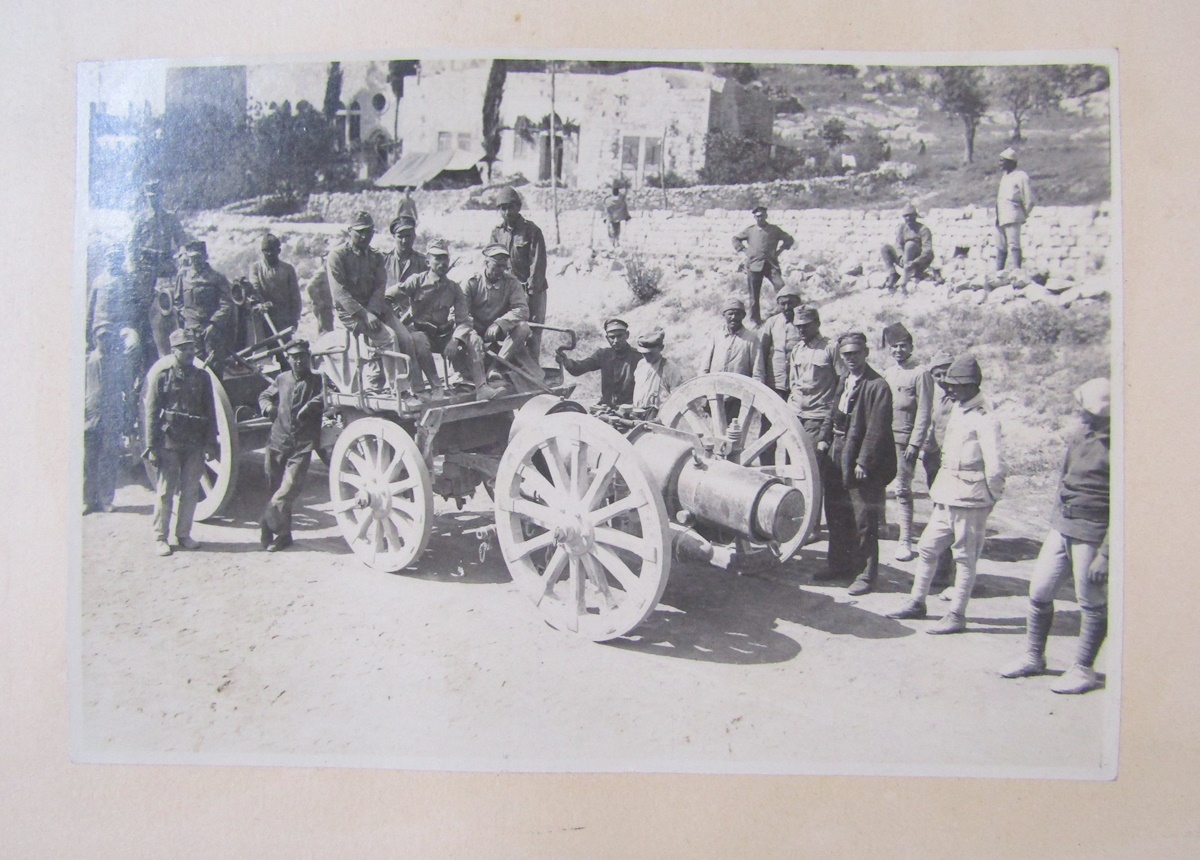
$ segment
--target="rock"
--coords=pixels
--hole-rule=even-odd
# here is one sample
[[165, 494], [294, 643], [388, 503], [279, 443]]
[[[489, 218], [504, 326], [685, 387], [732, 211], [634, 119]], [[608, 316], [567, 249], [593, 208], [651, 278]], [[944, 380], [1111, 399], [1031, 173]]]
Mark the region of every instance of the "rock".
[[817, 266], [810, 262], [805, 262], [802, 266], [803, 271], [806, 273], [812, 273], [817, 270]]
[[863, 265], [861, 262], [852, 260], [844, 264], [839, 273], [846, 276], [859, 276], [863, 274]]
[[1104, 279], [1093, 279], [1084, 283], [1078, 288], [1079, 298], [1088, 299], [1102, 298], [1110, 294], [1109, 284]]
[[1030, 280], [1035, 283], [1041, 285], [1045, 285], [1051, 276], [1048, 271], [1044, 269], [1040, 269], [1032, 272], [1029, 275]]
[[952, 293], [958, 293], [972, 290], [973, 286], [970, 280], [951, 281], [949, 288]]
[[870, 289], [880, 289], [884, 288], [887, 282], [888, 278], [886, 273], [881, 271], [872, 271], [867, 277], [867, 284]]
[[1020, 295], [1032, 301], [1046, 301], [1050, 296], [1045, 287], [1035, 282], [1028, 285], [1025, 289], [1021, 291]]
[[1065, 280], [1057, 278], [1050, 278], [1045, 282], [1044, 287], [1045, 291], [1052, 295], [1059, 295], [1072, 288], [1072, 284]]
[[988, 299], [989, 293], [985, 290], [975, 290], [970, 294], [974, 299], [976, 304], [984, 304]]
[[1019, 290], [1023, 289], [1031, 283], [1030, 279], [1023, 273], [1018, 270], [1010, 277], [1010, 283], [1013, 288]]
[[622, 272], [625, 270], [625, 266], [623, 262], [618, 259], [614, 259], [610, 266], [610, 272]]

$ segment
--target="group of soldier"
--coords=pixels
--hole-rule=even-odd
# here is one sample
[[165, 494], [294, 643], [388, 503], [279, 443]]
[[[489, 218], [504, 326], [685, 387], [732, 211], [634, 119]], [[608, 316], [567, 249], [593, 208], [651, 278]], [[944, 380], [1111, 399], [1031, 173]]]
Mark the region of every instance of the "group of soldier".
[[[826, 568], [814, 578], [827, 582], [847, 581], [850, 596], [871, 592], [879, 578], [879, 540], [888, 486], [894, 483], [899, 527], [897, 562], [917, 562], [910, 599], [889, 617], [924, 620], [934, 582], [953, 582], [942, 594], [949, 608], [927, 633], [962, 633], [990, 514], [1004, 490], [1005, 468], [999, 421], [982, 391], [983, 371], [974, 356], [940, 351], [924, 365], [914, 357], [913, 337], [900, 322], [883, 329], [881, 342], [893, 360], [882, 375], [871, 366], [869, 340], [863, 331], [848, 331], [834, 340], [822, 334], [820, 312], [783, 280], [777, 256], [795, 242], [756, 205], [755, 223], [732, 238], [735, 251], [745, 254], [750, 308], [734, 296], [721, 303], [722, 322], [699, 359], [699, 372], [732, 372], [756, 379], [783, 397], [818, 453], [829, 542]], [[117, 248], [89, 294], [88, 421], [85, 430], [85, 510], [110, 510], [115, 483], [113, 437], [134, 391], [143, 393], [144, 457], [158, 469], [154, 529], [157, 553], [169, 556], [173, 499], [178, 496], [174, 545], [189, 550], [199, 546], [190, 533], [206, 453], [215, 445], [214, 400], [196, 353], [218, 375], [238, 335], [237, 315], [230, 282], [208, 264], [205, 243], [182, 241], [187, 262], [178, 272], [166, 250], [183, 232], [157, 205], [151, 185], [131, 243], [135, 257], [127, 274], [123, 249]], [[430, 241], [424, 255], [415, 251], [416, 211], [400, 211], [389, 226], [395, 247], [383, 254], [372, 247], [374, 218], [360, 211], [307, 288], [321, 335], [370, 344], [363, 390], [387, 392], [407, 402], [446, 396], [433, 356], [441, 353], [450, 369], [445, 385], [488, 400], [503, 382], [485, 373], [485, 351], [523, 373], [539, 374], [540, 328], [546, 317], [546, 243], [539, 227], [522, 216], [519, 192], [507, 186], [497, 196], [501, 218], [482, 250], [482, 269], [461, 284], [449, 278], [451, 255], [445, 242]], [[1094, 379], [1076, 391], [1086, 429], [1070, 443], [1060, 483], [1056, 518], [1038, 561], [1030, 594], [1028, 654], [1001, 674], [1014, 678], [1045, 672], [1044, 650], [1059, 581], [1071, 570], [1084, 615], [1076, 663], [1053, 688], [1058, 692], [1081, 693], [1099, 684], [1092, 666], [1106, 632], [1109, 395], [1107, 379]], [[273, 421], [265, 461], [272, 496], [261, 519], [261, 543], [270, 552], [291, 545], [291, 506], [300, 491], [320, 433], [324, 398], [308, 342], [290, 337], [300, 318], [300, 290], [294, 268], [280, 259], [280, 241], [268, 234], [249, 279], [269, 334], [282, 340], [288, 366], [259, 397], [260, 412]], [[555, 360], [570, 375], [600, 372], [600, 411], [652, 419], [666, 396], [690, 376], [686, 367], [665, 356], [665, 332], [659, 327], [643, 333], [631, 345], [629, 324], [615, 317], [603, 324], [607, 345], [578, 360], [557, 349]], [[1033, 204], [1012, 150], [1005, 150], [997, 219], [999, 266], [1020, 264], [1020, 226]], [[923, 276], [933, 258], [932, 238], [909, 205], [895, 245], [883, 248], [893, 287]], [[918, 540], [914, 530], [912, 481], [918, 461], [923, 465], [934, 510]], [[775, 286], [777, 312], [760, 322], [761, 281]], [[154, 314], [155, 282], [169, 277], [169, 313]], [[139, 386], [135, 369], [139, 351], [154, 361]]]

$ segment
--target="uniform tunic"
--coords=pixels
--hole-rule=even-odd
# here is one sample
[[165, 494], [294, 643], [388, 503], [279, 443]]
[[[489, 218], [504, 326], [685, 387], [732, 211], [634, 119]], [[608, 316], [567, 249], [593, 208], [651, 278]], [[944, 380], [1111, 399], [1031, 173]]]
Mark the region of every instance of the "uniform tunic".
[[301, 375], [293, 371], [285, 371], [259, 396], [259, 405], [264, 412], [272, 408], [276, 410], [264, 459], [265, 470], [271, 494], [260, 523], [273, 534], [290, 537], [293, 504], [302, 491], [313, 451], [319, 441], [322, 417], [322, 378], [316, 374]]
[[802, 341], [793, 348], [790, 359], [790, 389], [789, 404], [802, 422], [823, 421], [829, 416], [838, 384], [838, 358], [835, 345], [828, 337], [820, 335], [809, 342]]
[[690, 377], [679, 365], [662, 355], [656, 363], [643, 356], [643, 360], [634, 368], [634, 391], [632, 405], [639, 409], [657, 409], [671, 392], [686, 381]]
[[440, 277], [431, 271], [422, 271], [409, 277], [402, 283], [389, 287], [387, 293], [389, 300], [396, 306], [406, 305], [412, 309], [412, 327], [432, 338], [441, 339], [453, 335], [462, 336], [473, 328], [470, 311], [465, 294], [456, 282], [445, 277]]
[[733, 238], [734, 251], [741, 252], [744, 244], [746, 251], [748, 272], [761, 272], [779, 268], [778, 253], [790, 249], [794, 244], [794, 238], [776, 225], [768, 223], [761, 227], [756, 223], [736, 234]]
[[503, 221], [491, 231], [490, 242], [508, 248], [512, 275], [524, 285], [530, 295], [544, 292], [547, 288], [546, 270], [547, 266], [547, 250], [543, 233], [537, 225], [518, 214], [514, 226], [510, 227]]
[[468, 314], [473, 321], [476, 331], [482, 335], [493, 323], [498, 324], [507, 335], [519, 323], [530, 320], [527, 294], [519, 280], [506, 272], [494, 283], [489, 282], [483, 273], [472, 276], [463, 287], [467, 303]]
[[800, 329], [792, 322], [788, 321], [783, 313], [776, 313], [767, 319], [760, 331], [765, 367], [765, 373], [768, 384], [787, 395], [789, 387], [790, 368], [789, 364], [792, 351], [801, 341]]
[[719, 372], [731, 372], [751, 377], [760, 382], [767, 384], [762, 345], [757, 335], [743, 327], [732, 333], [723, 328], [714, 335], [702, 363], [702, 373]]
[[1025, 172], [1019, 169], [1002, 175], [999, 182], [997, 197], [997, 225], [1002, 226], [1025, 223], [1034, 206], [1034, 200], [1029, 178]]
[[281, 331], [286, 328], [297, 326], [301, 315], [301, 297], [297, 274], [292, 264], [280, 261], [273, 267], [267, 264], [265, 260], [258, 260], [252, 269], [250, 279], [253, 286], [262, 299], [270, 302], [272, 307], [266, 312], [276, 330]]
[[929, 371], [912, 356], [902, 364], [896, 364], [886, 369], [884, 376], [893, 393], [893, 434], [897, 447], [914, 445], [922, 449], [930, 429], [934, 382]]
[[933, 502], [950, 507], [991, 507], [1001, 498], [1005, 483], [1006, 469], [1001, 442], [1000, 424], [980, 393], [965, 404], [955, 404], [948, 419], [944, 441], [941, 468], [929, 494]]
[[329, 254], [327, 266], [331, 293], [338, 318], [348, 330], [361, 334], [367, 327], [367, 314], [371, 312], [386, 322], [391, 315], [391, 309], [386, 300], [385, 291], [387, 276], [383, 254], [368, 246], [361, 251], [356, 250], [351, 242], [347, 242]]
[[229, 282], [225, 276], [215, 270], [206, 262], [197, 267], [186, 267], [176, 278], [173, 297], [181, 328], [203, 329], [210, 325], [222, 335], [232, 319], [234, 306]]
[[602, 347], [583, 359], [575, 360], [564, 355], [562, 361], [563, 367], [574, 376], [599, 370], [601, 374], [601, 390], [600, 405], [615, 407], [622, 404], [632, 404], [634, 400], [635, 380], [635, 371], [642, 359], [642, 354], [627, 344], [620, 350], [608, 346]]
[[425, 256], [414, 251], [401, 256], [397, 249], [393, 249], [383, 254], [387, 278], [386, 282], [389, 289], [394, 286], [404, 282], [414, 275], [427, 271], [429, 267], [428, 261]]

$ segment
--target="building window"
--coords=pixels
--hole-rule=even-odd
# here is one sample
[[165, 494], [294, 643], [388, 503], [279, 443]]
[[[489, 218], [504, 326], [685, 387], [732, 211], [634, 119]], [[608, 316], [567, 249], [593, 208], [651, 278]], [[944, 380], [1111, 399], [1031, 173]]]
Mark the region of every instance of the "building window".
[[439, 132], [437, 146], [438, 151], [447, 151], [453, 149], [453, 134], [450, 132]]
[[361, 107], [358, 101], [353, 101], [348, 110], [348, 138], [351, 143], [361, 140]]
[[623, 170], [629, 170], [634, 171], [638, 170], [639, 148], [640, 139], [635, 136], [625, 136], [622, 140], [622, 157], [621, 162]]
[[377, 112], [383, 112], [387, 105], [387, 99], [382, 93], [376, 93], [372, 99], [372, 105]]
[[472, 148], [472, 135], [469, 133], [458, 133], [457, 138], [457, 149], [465, 151], [470, 151]]
[[524, 136], [519, 133], [514, 133], [514, 149], [513, 154], [514, 160], [520, 160], [528, 158], [534, 150], [534, 144]]
[[661, 138], [653, 137], [655, 138], [648, 137], [644, 139], [644, 169], [657, 168], [661, 165], [662, 147]]

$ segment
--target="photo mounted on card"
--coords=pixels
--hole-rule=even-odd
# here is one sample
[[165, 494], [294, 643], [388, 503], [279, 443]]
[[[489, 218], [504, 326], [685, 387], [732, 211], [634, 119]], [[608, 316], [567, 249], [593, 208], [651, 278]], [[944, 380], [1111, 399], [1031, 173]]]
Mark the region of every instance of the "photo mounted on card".
[[400, 50], [399, 57], [92, 62], [80, 66], [75, 388], [83, 418], [77, 484], [80, 557], [72, 573], [71, 753], [77, 762], [311, 765], [437, 770], [870, 774], [1111, 779], [1116, 775], [1121, 656], [1121, 225], [1116, 54], [583, 54], [495, 57]]

